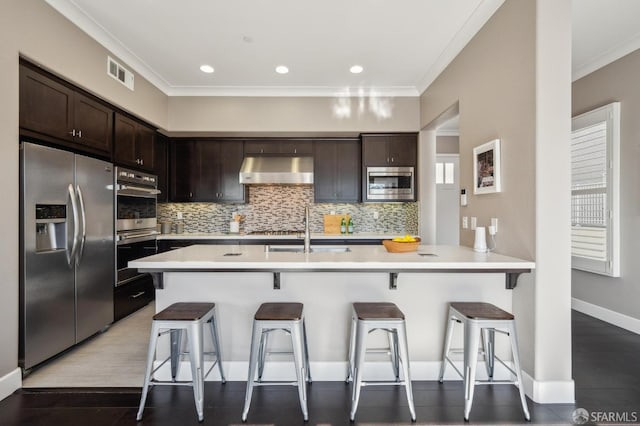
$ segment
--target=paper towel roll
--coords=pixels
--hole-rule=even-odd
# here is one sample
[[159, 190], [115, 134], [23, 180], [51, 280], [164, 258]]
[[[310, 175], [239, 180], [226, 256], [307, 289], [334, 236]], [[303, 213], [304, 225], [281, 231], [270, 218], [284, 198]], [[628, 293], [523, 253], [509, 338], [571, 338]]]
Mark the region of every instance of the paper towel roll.
[[486, 233], [485, 227], [476, 227], [475, 232], [474, 251], [481, 252], [487, 252]]

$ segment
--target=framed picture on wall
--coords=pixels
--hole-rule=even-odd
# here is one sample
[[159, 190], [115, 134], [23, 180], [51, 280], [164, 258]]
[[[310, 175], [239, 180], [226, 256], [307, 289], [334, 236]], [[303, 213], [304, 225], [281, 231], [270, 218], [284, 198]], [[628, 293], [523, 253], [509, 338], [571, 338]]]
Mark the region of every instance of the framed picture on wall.
[[473, 178], [474, 176], [474, 194], [481, 194], [492, 193], [501, 191], [501, 184], [500, 139], [495, 139], [473, 149], [474, 169]]

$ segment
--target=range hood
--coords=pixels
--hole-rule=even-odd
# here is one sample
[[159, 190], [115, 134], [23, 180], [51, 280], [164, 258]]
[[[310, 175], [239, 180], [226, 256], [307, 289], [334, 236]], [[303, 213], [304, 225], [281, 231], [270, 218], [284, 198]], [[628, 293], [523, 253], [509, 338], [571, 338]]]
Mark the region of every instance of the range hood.
[[313, 184], [313, 157], [245, 157], [240, 170], [239, 177], [240, 184]]

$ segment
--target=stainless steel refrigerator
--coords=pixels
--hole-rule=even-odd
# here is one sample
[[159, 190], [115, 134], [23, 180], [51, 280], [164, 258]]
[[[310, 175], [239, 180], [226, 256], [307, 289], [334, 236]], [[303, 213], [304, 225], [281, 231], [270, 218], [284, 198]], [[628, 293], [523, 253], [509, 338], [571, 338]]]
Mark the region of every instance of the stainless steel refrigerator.
[[113, 291], [115, 279], [114, 260], [115, 253], [114, 218], [113, 165], [107, 162], [61, 150], [24, 142], [21, 146], [20, 214], [21, 220], [20, 249], [20, 365], [26, 370], [35, 366], [94, 334], [113, 322]]

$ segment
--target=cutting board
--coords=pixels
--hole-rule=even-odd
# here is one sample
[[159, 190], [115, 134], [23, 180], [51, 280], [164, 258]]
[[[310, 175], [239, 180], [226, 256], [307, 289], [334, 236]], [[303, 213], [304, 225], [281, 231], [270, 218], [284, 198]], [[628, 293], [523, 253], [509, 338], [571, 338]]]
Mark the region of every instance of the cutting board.
[[324, 234], [341, 234], [340, 226], [342, 218], [344, 218], [346, 223], [348, 223], [350, 215], [328, 215], [324, 215]]

